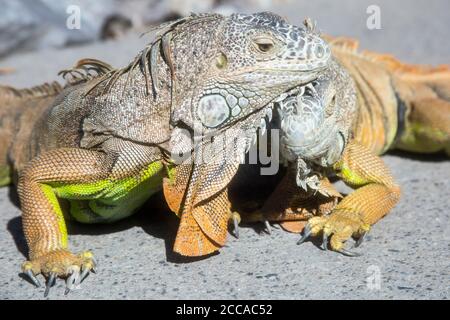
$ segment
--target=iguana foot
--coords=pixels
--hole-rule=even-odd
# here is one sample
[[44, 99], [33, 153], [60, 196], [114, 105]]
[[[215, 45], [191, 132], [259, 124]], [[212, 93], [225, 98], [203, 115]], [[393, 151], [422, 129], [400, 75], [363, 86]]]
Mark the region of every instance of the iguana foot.
[[73, 289], [77, 287], [91, 271], [95, 273], [96, 261], [90, 251], [85, 251], [77, 255], [76, 255], [65, 249], [58, 249], [50, 252], [30, 261], [26, 261], [22, 266], [23, 273], [26, 274], [37, 287], [42, 286], [36, 276], [40, 274], [47, 278], [44, 296], [47, 296], [51, 287], [55, 284], [57, 277], [66, 279], [66, 287], [65, 294], [67, 294]]
[[351, 214], [345, 211], [335, 210], [332, 214], [325, 216], [314, 217], [309, 220], [298, 243], [299, 244], [303, 243], [309, 236], [316, 236], [321, 233], [323, 238], [322, 249], [327, 250], [328, 248], [328, 239], [331, 235], [330, 242], [330, 246], [332, 250], [336, 251], [348, 256], [359, 256], [360, 254], [349, 251], [344, 248], [344, 242], [352, 236], [358, 236], [359, 238], [355, 245], [355, 247], [359, 246], [370, 228], [370, 225], [363, 223], [358, 214]]

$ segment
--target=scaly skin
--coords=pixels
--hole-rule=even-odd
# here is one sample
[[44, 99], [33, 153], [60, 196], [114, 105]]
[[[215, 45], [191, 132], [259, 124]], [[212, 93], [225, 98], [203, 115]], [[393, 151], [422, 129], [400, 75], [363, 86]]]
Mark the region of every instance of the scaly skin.
[[[327, 249], [329, 236], [331, 249], [347, 255], [357, 255], [344, 248], [344, 242], [352, 236], [359, 237], [356, 246], [360, 244], [372, 225], [384, 216], [393, 208], [400, 198], [400, 188], [394, 181], [391, 174], [379, 155], [390, 149], [399, 149], [416, 152], [427, 153], [441, 151], [449, 152], [450, 144], [450, 68], [445, 66], [434, 68], [405, 65], [391, 57], [366, 52], [358, 53], [356, 42], [345, 39], [330, 39], [334, 58], [341, 63], [330, 66], [349, 74], [353, 81], [346, 80], [341, 77], [327, 79], [334, 82], [336, 89], [335, 103], [340, 109], [355, 110], [347, 114], [351, 127], [336, 120], [333, 125], [324, 125], [314, 129], [311, 138], [318, 139], [312, 145], [325, 144], [320, 132], [337, 129], [345, 134], [346, 130], [350, 129], [349, 141], [344, 143], [342, 155], [336, 162], [330, 163], [324, 174], [336, 174], [347, 184], [356, 190], [341, 200], [330, 213], [309, 218], [299, 244], [312, 235], [323, 234], [323, 248]], [[324, 164], [324, 156], [318, 151], [315, 158], [308, 155], [307, 159]], [[339, 93], [352, 86], [356, 89], [356, 95], [347, 94], [339, 97]], [[293, 151], [300, 160], [305, 158], [304, 151], [298, 148]], [[299, 222], [292, 230], [297, 232], [305, 226], [304, 222]], [[293, 195], [289, 202], [303, 196], [301, 191]], [[270, 220], [276, 213], [272, 213], [263, 218]], [[325, 145], [324, 150], [329, 150], [334, 144]], [[356, 103], [357, 109], [347, 106]], [[311, 196], [309, 201], [313, 202], [315, 196]], [[322, 106], [324, 110], [332, 104]], [[304, 117], [298, 121], [304, 123]], [[304, 139], [297, 144], [305, 143]], [[296, 220], [291, 217], [286, 217], [290, 220]]]
[[[18, 188], [23, 215], [23, 227], [29, 250], [29, 260], [23, 264], [23, 271], [37, 284], [36, 274], [41, 273], [48, 278], [46, 295], [57, 277], [67, 278], [67, 290], [72, 290], [96, 265], [91, 252], [76, 254], [69, 251], [64, 211], [60, 208], [58, 198], [69, 201], [71, 216], [82, 223], [111, 222], [128, 216], [161, 187], [164, 175], [175, 177], [179, 188], [186, 187], [186, 202], [179, 205], [181, 220], [174, 250], [185, 255], [203, 255], [217, 250], [225, 242], [228, 212], [217, 214], [226, 201], [220, 179], [230, 177], [238, 162], [234, 161], [217, 175], [213, 165], [194, 165], [188, 184], [183, 182], [183, 170], [172, 171], [172, 149], [185, 148], [183, 144], [173, 144], [185, 128], [189, 134], [200, 126], [200, 137], [215, 134], [223, 135], [236, 129], [250, 133], [236, 144], [232, 143], [216, 155], [223, 156], [228, 151], [244, 152], [254, 131], [261, 125], [261, 119], [272, 107], [271, 102], [284, 92], [312, 81], [328, 65], [330, 54], [328, 46], [314, 31], [290, 25], [278, 16], [268, 13], [250, 15], [237, 14], [229, 17], [213, 14], [193, 15], [159, 27], [157, 37], [125, 68], [117, 69], [97, 60], [82, 60], [71, 70], [64, 70], [62, 74], [71, 78], [64, 90], [15, 91], [8, 88], [1, 108], [3, 126], [1, 133], [5, 138], [0, 153], [3, 183], [9, 182], [12, 167], [18, 175]], [[213, 200], [203, 205], [199, 204], [212, 196]]]
[[[181, 221], [174, 247], [174, 251], [183, 255], [192, 256], [199, 256], [208, 254], [218, 250], [225, 243], [227, 235], [227, 226], [230, 215], [230, 204], [227, 197], [227, 187], [239, 167], [241, 157], [250, 147], [257, 128], [262, 125], [263, 118], [273, 111], [269, 108], [252, 114], [238, 124], [227, 127], [227, 131], [217, 131], [213, 140], [221, 142], [212, 153], [205, 152], [215, 144], [204, 138], [191, 153], [190, 139], [184, 139], [183, 132], [174, 130], [172, 137], [177, 150], [191, 155], [176, 167], [176, 172], [171, 179], [166, 179], [164, 185], [164, 193], [169, 206], [177, 215], [181, 217]], [[272, 24], [272, 15], [265, 15], [260, 17], [260, 23], [266, 26]], [[279, 17], [274, 21], [283, 28], [290, 28], [286, 22]], [[199, 156], [204, 158], [202, 163], [195, 162]], [[318, 36], [313, 30], [305, 29], [312, 35]], [[265, 81], [271, 81], [263, 75]]]
[[[305, 219], [309, 222], [300, 243], [312, 234], [322, 234], [324, 243], [323, 247], [327, 249], [329, 236], [331, 249], [349, 255], [354, 255], [342, 246], [350, 236], [360, 237], [359, 245], [371, 226], [388, 213], [399, 200], [400, 190], [379, 155], [392, 148], [425, 152], [444, 150], [448, 152], [450, 139], [449, 102], [450, 73], [448, 67], [434, 69], [416, 66], [407, 66], [390, 57], [365, 52], [359, 54], [353, 41], [338, 39], [330, 41], [336, 61], [318, 79], [313, 87], [318, 97], [304, 94], [307, 99], [318, 99], [312, 115], [298, 110], [292, 115], [286, 114], [278, 126], [286, 133], [281, 139], [282, 154], [293, 167], [300, 165], [299, 160], [308, 162], [306, 170], [311, 163], [320, 174], [317, 180], [313, 176], [299, 176], [299, 171], [289, 171], [262, 208], [250, 214], [231, 213], [235, 226], [242, 220], [246, 222], [264, 221], [281, 222], [286, 229], [295, 232], [302, 231]], [[327, 187], [326, 176], [335, 174], [356, 191], [338, 202], [341, 197], [333, 188]], [[183, 194], [183, 188], [176, 189], [190, 182], [183, 180], [166, 187], [166, 198], [173, 199], [173, 193], [179, 197], [172, 208], [176, 213]], [[220, 200], [221, 206], [214, 207], [222, 212], [228, 212], [232, 206], [223, 195]], [[276, 109], [282, 114], [287, 112], [280, 106], [284, 103], [288, 105], [289, 96]], [[297, 183], [302, 183], [299, 191], [291, 176], [297, 176]], [[323, 113], [323, 122], [316, 122], [318, 113]], [[424, 115], [426, 102], [431, 110]], [[222, 184], [224, 194], [228, 189], [227, 183]], [[298, 145], [290, 151], [285, 145], [294, 145]], [[320, 181], [319, 185], [314, 188], [314, 181]], [[405, 121], [398, 119], [406, 115]], [[248, 184], [253, 184], [252, 180], [248, 178]], [[222, 224], [216, 229], [225, 228]]]

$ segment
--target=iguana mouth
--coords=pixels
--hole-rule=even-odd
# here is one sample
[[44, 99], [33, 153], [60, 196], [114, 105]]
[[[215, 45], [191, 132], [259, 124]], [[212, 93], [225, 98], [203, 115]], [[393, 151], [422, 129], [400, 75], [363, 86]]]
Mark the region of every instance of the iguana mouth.
[[279, 104], [286, 101], [289, 98], [294, 97], [309, 96], [313, 97], [318, 95], [316, 88], [314, 87], [318, 85], [317, 79], [312, 81], [306, 84], [300, 85], [292, 88], [283, 93], [272, 101], [278, 104]]

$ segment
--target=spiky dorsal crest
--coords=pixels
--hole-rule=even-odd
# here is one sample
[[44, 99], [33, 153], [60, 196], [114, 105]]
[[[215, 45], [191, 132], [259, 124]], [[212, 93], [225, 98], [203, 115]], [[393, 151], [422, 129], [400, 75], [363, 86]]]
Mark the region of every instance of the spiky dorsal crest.
[[0, 98], [3, 102], [5, 101], [10, 101], [20, 99], [27, 99], [38, 98], [43, 97], [54, 96], [60, 93], [64, 89], [57, 81], [50, 83], [46, 83], [42, 85], [32, 87], [32, 88], [21, 89], [17, 89], [12, 87], [6, 86], [0, 86]]
[[418, 77], [423, 80], [423, 76], [429, 75], [438, 78], [436, 77], [448, 78], [450, 74], [450, 65], [444, 65], [434, 66], [411, 64], [403, 63], [392, 55], [388, 54], [381, 54], [366, 50], [359, 50], [359, 43], [357, 40], [345, 37], [334, 37], [327, 35], [322, 35], [329, 43], [333, 50], [355, 55], [366, 60], [379, 64], [390, 71], [401, 77], [406, 77], [411, 78]]
[[215, 19], [223, 17], [218, 14], [212, 14], [207, 13], [203, 14], [192, 14], [186, 17], [164, 23], [153, 28], [142, 35], [152, 32], [156, 32], [155, 37], [128, 65], [122, 68], [111, 70], [103, 76], [102, 80], [96, 83], [86, 91], [86, 95], [93, 91], [99, 84], [106, 83], [101, 94], [106, 93], [116, 82], [122, 74], [129, 73], [123, 89], [125, 90], [130, 79], [130, 72], [136, 68], [140, 67], [145, 77], [147, 94], [153, 93], [155, 100], [158, 93], [158, 67], [157, 62], [158, 54], [161, 54], [164, 60], [170, 68], [172, 77], [174, 76], [173, 70], [173, 64], [171, 50], [171, 42], [176, 40], [176, 31], [183, 27], [192, 26], [192, 25], [208, 19]]
[[98, 77], [103, 76], [113, 71], [114, 69], [112, 66], [102, 61], [95, 59], [83, 59], [79, 60], [75, 66], [69, 69], [62, 70], [57, 74], [63, 77], [66, 81], [68, 86], [74, 85], [88, 81]]

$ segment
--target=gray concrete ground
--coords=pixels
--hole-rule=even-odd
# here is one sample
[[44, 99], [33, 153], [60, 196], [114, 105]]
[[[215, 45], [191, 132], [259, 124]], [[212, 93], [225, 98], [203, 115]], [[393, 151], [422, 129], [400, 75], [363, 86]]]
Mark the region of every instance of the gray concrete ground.
[[[320, 251], [315, 242], [308, 242], [300, 246], [295, 245], [298, 236], [277, 229], [269, 236], [252, 227], [243, 227], [239, 241], [230, 236], [227, 244], [218, 255], [194, 262], [181, 261], [170, 252], [178, 222], [171, 216], [153, 216], [151, 203], [139, 214], [123, 222], [109, 226], [70, 225], [70, 246], [75, 251], [92, 249], [100, 261], [98, 274], [89, 276], [80, 289], [64, 298], [62, 281], [52, 289], [49, 298], [56, 299], [165, 299], [213, 299], [236, 298], [289, 299], [317, 298], [322, 299], [393, 299], [449, 299], [450, 292], [450, 161], [437, 157], [418, 157], [393, 154], [384, 157], [403, 189], [403, 197], [394, 210], [374, 227], [370, 237], [358, 251], [364, 253], [362, 257], [350, 258], [331, 252]], [[446, 1], [329, 1], [290, 2], [289, 7], [275, 6], [273, 11], [286, 15], [293, 21], [301, 21], [306, 14], [317, 19], [321, 29], [328, 34], [353, 36], [360, 39], [363, 47], [381, 52], [394, 53], [405, 61], [417, 63], [450, 63], [450, 46], [448, 42], [450, 2]], [[19, 55], [0, 61], [0, 67], [14, 67], [18, 72], [0, 77], [0, 83], [18, 86], [29, 86], [56, 79], [56, 72], [73, 64], [75, 60], [85, 57], [97, 57], [118, 66], [127, 63], [146, 42], [133, 34], [122, 40], [56, 51], [50, 50]], [[26, 250], [21, 228], [20, 211], [14, 204], [14, 192], [4, 187], [0, 192], [0, 299], [39, 299], [43, 297], [43, 289], [36, 289], [18, 275]], [[369, 4], [377, 4], [381, 7], [382, 29], [370, 31], [366, 27], [366, 9]]]

